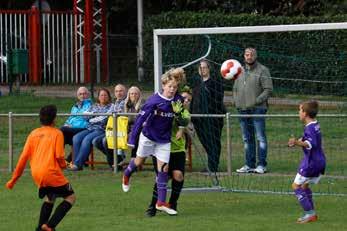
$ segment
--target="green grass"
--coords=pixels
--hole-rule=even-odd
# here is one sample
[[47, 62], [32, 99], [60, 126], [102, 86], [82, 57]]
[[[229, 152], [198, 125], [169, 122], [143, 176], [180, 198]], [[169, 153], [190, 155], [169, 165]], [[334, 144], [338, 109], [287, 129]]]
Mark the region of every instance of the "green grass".
[[[257, 231], [278, 231], [307, 230], [323, 231], [336, 230], [341, 231], [347, 229], [344, 213], [347, 205], [347, 197], [315, 196], [316, 207], [319, 217], [319, 221], [315, 223], [299, 225], [294, 222], [301, 215], [301, 211], [293, 195], [274, 195], [221, 192], [207, 193], [183, 193], [179, 201], [179, 216], [171, 217], [162, 213], [153, 218], [144, 217], [144, 212], [150, 200], [153, 181], [152, 173], [141, 172], [134, 175], [132, 183], [133, 187], [129, 193], [122, 193], [120, 183], [120, 175], [116, 175], [106, 172], [94, 172], [86, 171], [77, 173], [66, 173], [72, 184], [77, 197], [76, 204], [59, 226], [57, 230], [86, 230], [90, 231], [109, 230], [145, 230], [163, 229], [167, 231], [182, 230], [210, 230], [227, 231], [231, 230], [244, 231], [252, 230]], [[13, 191], [8, 191], [2, 188], [0, 195], [1, 204], [0, 209], [0, 230], [11, 230], [22, 231], [33, 230], [37, 222], [41, 203], [37, 196], [37, 189], [32, 182], [28, 171], [18, 182]], [[2, 173], [0, 182], [3, 186], [10, 175]]]
[[6, 113], [10, 112], [17, 113], [39, 113], [39, 109], [44, 105], [51, 104], [55, 104], [58, 109], [58, 113], [66, 113], [70, 112], [72, 104], [76, 101], [72, 98], [50, 97], [37, 97], [32, 94], [24, 94], [26, 93], [16, 96], [1, 96], [0, 99], [1, 106], [0, 109], [0, 113]]
[[[22, 94], [17, 96], [0, 96], [0, 113], [6, 114], [10, 111], [14, 113], [39, 113], [39, 110], [42, 105], [53, 104], [57, 105], [58, 113], [69, 113], [75, 99], [70, 98], [39, 97], [37, 97], [31, 94]], [[39, 122], [37, 118], [31, 117], [14, 117], [13, 122], [14, 146], [15, 160], [17, 160], [18, 152], [19, 154], [24, 143], [27, 136], [32, 129], [39, 126]], [[8, 162], [8, 157], [7, 153], [8, 147], [8, 116], [0, 117], [0, 168], [7, 168]], [[62, 125], [66, 118], [61, 117], [57, 119], [57, 125]]]

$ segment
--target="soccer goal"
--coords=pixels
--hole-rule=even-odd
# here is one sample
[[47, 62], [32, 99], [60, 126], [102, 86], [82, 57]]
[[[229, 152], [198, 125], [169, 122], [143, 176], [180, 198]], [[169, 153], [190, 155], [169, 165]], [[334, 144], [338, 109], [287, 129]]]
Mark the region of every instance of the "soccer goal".
[[[192, 138], [193, 173], [187, 175], [186, 187], [207, 188], [219, 185], [221, 189], [235, 191], [282, 193], [291, 193], [290, 186], [302, 155], [301, 149], [289, 149], [286, 145], [289, 135], [294, 134], [299, 137], [302, 133], [302, 125], [297, 116], [299, 102], [305, 99], [317, 98], [320, 104], [319, 120], [321, 124], [328, 166], [326, 176], [319, 185], [315, 186], [317, 191], [323, 194], [347, 195], [346, 171], [344, 166], [347, 162], [347, 156], [343, 154], [347, 147], [346, 135], [342, 128], [347, 124], [346, 108], [347, 84], [347, 22], [342, 23], [330, 23], [262, 26], [164, 29], [156, 29], [153, 33], [154, 65], [154, 85], [155, 91], [161, 91], [160, 76], [166, 70], [172, 67], [184, 67], [187, 74], [187, 84], [194, 88], [193, 77], [198, 74], [198, 62], [203, 58], [208, 60], [211, 65], [211, 75], [214, 80], [223, 81], [224, 91], [224, 101], [227, 108], [228, 114], [224, 114], [224, 124], [222, 138], [222, 149], [218, 171], [214, 173], [201, 171], [207, 166], [206, 151], [197, 136]], [[244, 164], [243, 146], [237, 112], [233, 105], [232, 94], [233, 81], [221, 79], [220, 66], [226, 59], [236, 59], [243, 64], [243, 52], [246, 47], [256, 47], [258, 55], [258, 61], [269, 68], [274, 87], [273, 95], [269, 101], [269, 109], [266, 120], [266, 130], [268, 142], [268, 173], [263, 175], [251, 174], [238, 174], [234, 171]], [[217, 115], [192, 115], [212, 117]], [[209, 127], [206, 132], [212, 131], [213, 127]]]

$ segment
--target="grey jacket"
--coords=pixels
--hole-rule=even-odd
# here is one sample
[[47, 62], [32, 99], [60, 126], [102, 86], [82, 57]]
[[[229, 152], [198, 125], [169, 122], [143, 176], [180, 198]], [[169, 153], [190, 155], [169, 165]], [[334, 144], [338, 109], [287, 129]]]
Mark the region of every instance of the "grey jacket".
[[257, 62], [250, 68], [246, 67], [244, 72], [235, 80], [233, 88], [233, 96], [236, 108], [241, 109], [249, 109], [259, 107], [267, 108], [268, 104], [267, 101], [271, 94], [273, 89], [273, 85], [268, 68], [258, 62]]

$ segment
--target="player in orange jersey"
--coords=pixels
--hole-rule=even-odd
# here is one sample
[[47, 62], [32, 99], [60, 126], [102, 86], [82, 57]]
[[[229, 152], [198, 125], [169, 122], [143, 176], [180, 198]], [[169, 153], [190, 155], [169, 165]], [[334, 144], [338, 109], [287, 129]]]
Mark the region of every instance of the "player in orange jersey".
[[[76, 199], [73, 189], [64, 175], [62, 169], [66, 168], [66, 165], [64, 157], [64, 138], [62, 133], [59, 129], [55, 128], [55, 120], [57, 112], [57, 109], [55, 105], [48, 105], [41, 108], [39, 117], [42, 126], [32, 131], [27, 138], [25, 145], [14, 172], [12, 178], [7, 182], [6, 186], [8, 189], [12, 189], [19, 178], [22, 174], [28, 160], [30, 163], [31, 173], [34, 181], [39, 189], [38, 195], [40, 199], [44, 199], [41, 209], [38, 227], [36, 230], [54, 231], [56, 227], [66, 214], [70, 210]], [[52, 216], [51, 215], [56, 197], [61, 197], [65, 199], [56, 208]]]

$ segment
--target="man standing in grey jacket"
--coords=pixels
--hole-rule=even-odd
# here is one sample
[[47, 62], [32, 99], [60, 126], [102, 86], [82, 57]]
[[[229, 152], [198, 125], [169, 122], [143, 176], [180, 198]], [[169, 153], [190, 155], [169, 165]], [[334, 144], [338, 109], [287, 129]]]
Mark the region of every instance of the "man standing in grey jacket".
[[[237, 110], [242, 115], [265, 115], [268, 107], [268, 99], [273, 89], [273, 85], [268, 68], [257, 61], [257, 52], [255, 48], [246, 48], [244, 53], [245, 69], [241, 76], [235, 80], [233, 88], [233, 96]], [[265, 117], [240, 117], [239, 119], [243, 138], [245, 155], [245, 165], [236, 171], [242, 173], [246, 173], [253, 172], [261, 174], [265, 173], [267, 170], [267, 164], [266, 160], [267, 154], [267, 141], [265, 131]], [[256, 152], [258, 157], [258, 161], [256, 164]]]

